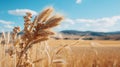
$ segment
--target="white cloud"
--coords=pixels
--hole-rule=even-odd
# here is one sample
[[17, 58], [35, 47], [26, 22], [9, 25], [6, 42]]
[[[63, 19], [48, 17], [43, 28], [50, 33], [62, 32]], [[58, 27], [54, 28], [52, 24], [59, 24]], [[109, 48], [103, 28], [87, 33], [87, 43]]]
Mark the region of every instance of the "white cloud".
[[4, 20], [0, 20], [0, 32], [3, 31], [11, 31], [13, 28], [13, 26], [11, 26], [15, 23], [13, 22]]
[[120, 16], [114, 16], [112, 17], [106, 17], [95, 19], [77, 19], [73, 21], [75, 22], [82, 23], [86, 23], [91, 25], [102, 26], [108, 27], [113, 26], [118, 22], [116, 21], [119, 21], [120, 20]]
[[75, 24], [74, 21], [74, 20], [68, 18], [63, 21], [66, 22], [67, 22], [71, 24]]
[[4, 25], [4, 28], [11, 29], [13, 29], [13, 26], [9, 25]]
[[[82, 18], [75, 19], [71, 19], [69, 18], [64, 21], [65, 23], [66, 21], [70, 28], [71, 26], [71, 29], [74, 23], [74, 27], [79, 26], [81, 28], [87, 30], [97, 31], [101, 31], [105, 32], [106, 31], [107, 32], [108, 30], [109, 32], [111, 27], [115, 27], [116, 24], [119, 23], [120, 19], [120, 16], [113, 16], [111, 17], [106, 17], [94, 19], [85, 19], [87, 18], [80, 19]], [[62, 26], [62, 28], [63, 28], [63, 27]], [[77, 28], [78, 28], [79, 27], [77, 27]]]
[[81, 0], [76, 0], [76, 3], [79, 4], [83, 1]]
[[95, 20], [89, 19], [77, 19], [74, 21], [79, 22], [84, 22], [91, 23], [95, 22]]
[[115, 25], [117, 22], [118, 21], [120, 20], [120, 16], [115, 16], [111, 17], [106, 17], [95, 19], [70, 19], [68, 20], [67, 18], [66, 22], [68, 22], [72, 24], [77, 23], [84, 23], [92, 25], [103, 26], [103, 25], [107, 27]]
[[0, 23], [3, 24], [9, 24], [7, 25], [11, 24], [14, 24], [14, 22], [2, 20], [0, 20]]
[[31, 12], [33, 16], [34, 15], [37, 15], [37, 12], [29, 9], [16, 9], [14, 10], [9, 10], [8, 13], [13, 15], [22, 16], [26, 14], [26, 12]]
[[103, 32], [109, 32], [109, 29], [103, 28], [97, 28], [99, 29], [95, 29], [92, 31]]

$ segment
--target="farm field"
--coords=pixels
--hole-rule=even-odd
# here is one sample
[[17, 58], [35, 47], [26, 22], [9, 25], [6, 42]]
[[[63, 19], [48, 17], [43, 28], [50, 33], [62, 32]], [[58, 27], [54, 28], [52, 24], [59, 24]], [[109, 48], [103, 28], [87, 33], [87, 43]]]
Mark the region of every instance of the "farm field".
[[[46, 8], [40, 13], [35, 16], [30, 12], [28, 11], [24, 13], [27, 13], [23, 15], [26, 15], [22, 18], [24, 18], [23, 30], [20, 29], [23, 28], [19, 26], [15, 26], [11, 32], [4, 32], [4, 31], [0, 33], [0, 67], [120, 67], [120, 43], [119, 39], [120, 39], [118, 36], [119, 32], [115, 32], [105, 33], [106, 32], [101, 33], [95, 32], [89, 32], [91, 31], [84, 32], [76, 31], [67, 31], [68, 32], [66, 33], [72, 34], [72, 36], [70, 35], [71, 38], [63, 36], [62, 35], [58, 33], [58, 34], [53, 31], [52, 32], [53, 27], [60, 25], [60, 21], [61, 22], [66, 18], [61, 14], [56, 13], [53, 7], [49, 7], [47, 8]], [[75, 36], [77, 37], [73, 37], [73, 34], [76, 35], [82, 35], [81, 37]], [[93, 36], [100, 36], [96, 38], [90, 38]], [[110, 35], [115, 38], [106, 37], [109, 35]], [[73, 22], [72, 20], [68, 19], [67, 21]], [[4, 21], [0, 21], [0, 22], [8, 24]], [[104, 37], [102, 38], [98, 38], [102, 36]], [[95, 20], [94, 22], [98, 21], [99, 20]], [[82, 19], [82, 21], [87, 21]], [[113, 35], [114, 33], [115, 37], [111, 35]], [[55, 35], [56, 34], [55, 38], [53, 35]], [[63, 31], [63, 32], [67, 32], [65, 31]], [[118, 16], [117, 19], [119, 18]]]
[[5, 0], [0, 0], [0, 6], [1, 4], [0, 11], [0, 67], [120, 67], [120, 0], [88, 0], [29, 0]]
[[[49, 45], [55, 46], [56, 45], [56, 46], [61, 44], [74, 44], [75, 43], [75, 45], [80, 46], [80, 45], [84, 45], [85, 46], [85, 45], [88, 46], [91, 45], [92, 43], [95, 44], [95, 46], [120, 46], [120, 41], [119, 40], [53, 40], [52, 38], [51, 40], [48, 40], [49, 43]], [[58, 44], [56, 45], [56, 44]]]
[[[49, 45], [46, 47], [50, 48], [51, 52], [52, 52], [56, 51], [58, 48], [58, 51], [60, 46], [61, 48], [63, 45], [67, 45], [66, 47], [62, 48], [61, 49], [60, 47], [61, 51], [59, 51], [59, 53], [54, 56], [54, 59], [59, 59], [57, 63], [57, 60], [54, 61], [54, 63], [52, 63], [51, 67], [120, 67], [120, 41], [113, 41], [97, 40], [86, 40], [88, 41], [80, 40], [51, 40], [53, 39], [46, 41], [41, 43], [35, 44], [34, 45], [29, 51], [30, 51], [30, 56], [31, 60], [36, 60], [41, 58], [45, 58], [40, 60], [42, 61], [40, 61], [34, 64], [34, 67], [50, 67], [48, 63], [49, 60], [50, 59], [46, 57], [44, 53], [46, 53], [42, 50], [44, 50], [44, 46], [45, 44], [43, 43], [47, 43]], [[10, 56], [6, 53], [4, 53], [5, 49], [11, 46], [6, 46], [0, 45], [0, 67], [13, 67], [17, 66], [15, 65], [16, 61], [15, 56], [16, 55]], [[50, 54], [52, 57], [52, 53]]]
[[[120, 67], [120, 63], [119, 65], [120, 61], [120, 41], [114, 41], [98, 40], [91, 40], [85, 41], [87, 40], [83, 41], [85, 40], [77, 40], [79, 41], [75, 40], [58, 40], [54, 42], [54, 40], [50, 40], [52, 41], [49, 41], [50, 45], [52, 45], [56, 46], [56, 44], [62, 44], [60, 43], [67, 44], [73, 44], [75, 45], [71, 46], [72, 52], [72, 56], [74, 57], [74, 61], [73, 59], [71, 60], [75, 62], [73, 62], [69, 63], [67, 67]], [[74, 65], [71, 65], [72, 64]]]

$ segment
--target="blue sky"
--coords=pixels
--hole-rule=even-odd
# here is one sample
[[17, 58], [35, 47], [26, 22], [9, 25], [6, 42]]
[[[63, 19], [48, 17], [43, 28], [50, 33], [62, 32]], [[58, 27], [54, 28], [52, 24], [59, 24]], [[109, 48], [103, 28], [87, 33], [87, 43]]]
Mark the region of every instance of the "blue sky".
[[11, 31], [14, 26], [20, 26], [23, 30], [24, 19], [23, 21], [23, 16], [24, 16], [26, 11], [29, 11], [33, 13], [33, 15], [35, 15], [39, 13], [46, 7], [51, 6], [55, 8], [56, 13], [60, 13], [64, 15], [65, 17], [64, 21], [57, 27], [53, 29], [57, 31], [66, 30], [72, 30], [89, 31], [98, 31], [107, 32], [116, 31], [120, 31], [120, 0], [0, 0], [0, 31]]

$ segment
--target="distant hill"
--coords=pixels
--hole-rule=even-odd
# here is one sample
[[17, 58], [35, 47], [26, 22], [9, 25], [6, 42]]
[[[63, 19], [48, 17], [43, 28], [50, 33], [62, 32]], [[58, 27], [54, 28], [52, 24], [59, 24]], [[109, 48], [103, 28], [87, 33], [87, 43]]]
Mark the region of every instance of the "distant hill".
[[[120, 40], [120, 31], [116, 32], [98, 32], [88, 31], [84, 31], [70, 30], [64, 30], [59, 32], [63, 35], [68, 35], [66, 36], [71, 35], [82, 36], [86, 36], [82, 39], [91, 40], [95, 40], [93, 39], [97, 40], [95, 39], [102, 40]], [[68, 38], [69, 38], [69, 37], [68, 36]]]
[[[61, 39], [61, 37], [64, 39], [71, 39], [74, 40], [72, 39], [76, 40], [80, 39], [87, 40], [120, 40], [120, 31], [114, 32], [98, 32], [88, 31], [84, 31], [70, 30], [62, 30], [64, 31], [60, 31], [57, 36], [53, 36], [53, 38], [57, 39]], [[19, 34], [18, 32], [18, 35], [22, 35], [23, 33], [23, 32], [22, 30]], [[0, 37], [2, 34], [3, 33], [0, 33]], [[61, 36], [59, 36], [60, 33]], [[6, 31], [5, 33], [7, 33]]]
[[75, 35], [79, 35], [83, 36], [87, 35], [96, 36], [100, 36], [113, 35], [120, 35], [120, 31], [118, 32], [99, 32], [87, 31], [83, 31], [71, 30], [64, 30], [59, 32], [61, 33], [70, 35], [69, 34]]

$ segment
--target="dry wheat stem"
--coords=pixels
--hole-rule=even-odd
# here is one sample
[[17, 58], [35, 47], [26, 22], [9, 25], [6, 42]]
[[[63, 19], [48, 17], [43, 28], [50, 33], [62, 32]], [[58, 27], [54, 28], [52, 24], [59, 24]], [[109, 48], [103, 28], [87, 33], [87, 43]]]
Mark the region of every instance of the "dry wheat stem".
[[[22, 57], [26, 54], [27, 50], [33, 46], [33, 44], [43, 41], [48, 40], [49, 36], [54, 34], [55, 33], [49, 30], [49, 29], [58, 25], [59, 25], [59, 23], [63, 18], [62, 16], [58, 16], [56, 15], [49, 19], [48, 19], [52, 12], [53, 12], [53, 8], [49, 8], [45, 9], [42, 13], [35, 17], [34, 21], [32, 23], [31, 20], [31, 16], [32, 18], [31, 13], [27, 13], [27, 16], [24, 16], [24, 22], [25, 20], [24, 29], [24, 33], [22, 37], [21, 37], [23, 44], [25, 44], [23, 48], [22, 47], [22, 52], [21, 50], [19, 57], [18, 55], [18, 60], [16, 66], [19, 67], [20, 67], [23, 62], [23, 61]], [[19, 27], [17, 27], [13, 29], [14, 33], [15, 34], [17, 34], [19, 30]], [[14, 44], [15, 46], [20, 43], [20, 42], [19, 38]], [[47, 53], [49, 56], [48, 50]], [[13, 36], [15, 37], [17, 35]], [[28, 63], [27, 60], [26, 63]]]

